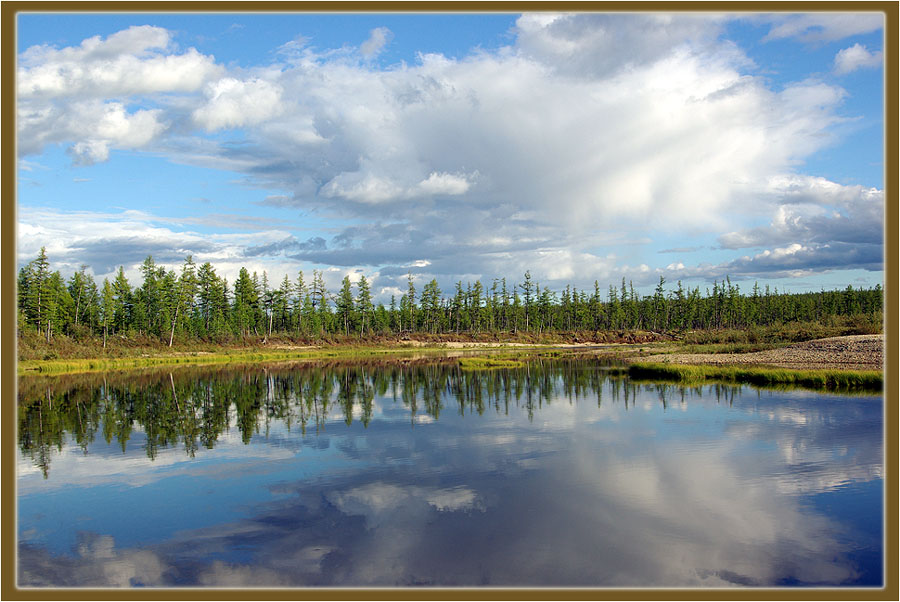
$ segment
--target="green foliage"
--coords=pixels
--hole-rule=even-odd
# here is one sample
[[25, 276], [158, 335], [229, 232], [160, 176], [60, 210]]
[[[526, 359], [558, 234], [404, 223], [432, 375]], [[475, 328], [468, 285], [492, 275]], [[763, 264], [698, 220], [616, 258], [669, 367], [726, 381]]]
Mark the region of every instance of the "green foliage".
[[278, 287], [270, 287], [267, 272], [260, 276], [241, 267], [232, 287], [208, 262], [198, 267], [188, 255], [178, 272], [165, 269], [148, 256], [140, 266], [141, 284], [133, 288], [120, 265], [112, 281], [99, 288], [84, 265], [66, 283], [58, 272], [51, 272], [45, 249], [18, 273], [18, 321], [20, 333], [38, 332], [49, 345], [60, 335], [84, 341], [93, 336], [106, 342], [113, 336], [156, 338], [170, 346], [194, 340], [220, 342], [289, 336], [325, 342], [335, 336], [433, 336], [452, 333], [458, 336], [509, 335], [525, 340], [586, 333], [588, 340], [649, 340], [643, 336], [674, 339], [696, 346], [731, 344], [736, 349], [761, 349], [771, 345], [846, 334], [866, 334], [882, 332], [883, 292], [880, 287], [788, 294], [754, 284], [748, 296], [727, 278], [704, 291], [685, 288], [681, 282], [667, 292], [662, 276], [652, 295], [641, 297], [624, 277], [619, 288], [611, 284], [604, 298], [597, 280], [591, 293], [568, 286], [557, 293], [539, 285], [526, 270], [523, 282], [508, 284], [506, 278], [494, 279], [488, 291], [481, 282], [456, 283], [452, 297], [446, 299], [435, 278], [423, 285], [420, 297], [412, 273], [408, 274], [408, 290], [387, 308], [374, 305], [370, 283], [362, 274], [355, 289], [347, 277], [335, 296], [326, 289], [323, 273], [315, 269], [308, 285], [301, 271], [293, 284], [286, 274]]
[[881, 390], [883, 386], [883, 374], [879, 371], [818, 370], [797, 370], [777, 368], [729, 366], [689, 365], [675, 364], [637, 363], [629, 367], [628, 373], [631, 378], [638, 380], [657, 380], [693, 383], [709, 380], [750, 384], [760, 386], [790, 385], [816, 389], [843, 390]]
[[474, 357], [467, 357], [459, 359], [460, 368], [477, 370], [493, 368], [512, 368], [524, 366], [525, 362], [518, 359], [512, 359], [500, 357]]
[[343, 326], [342, 329], [344, 335], [349, 335], [351, 324], [355, 316], [354, 300], [349, 277], [345, 276], [342, 282], [342, 288], [336, 300], [336, 313]]

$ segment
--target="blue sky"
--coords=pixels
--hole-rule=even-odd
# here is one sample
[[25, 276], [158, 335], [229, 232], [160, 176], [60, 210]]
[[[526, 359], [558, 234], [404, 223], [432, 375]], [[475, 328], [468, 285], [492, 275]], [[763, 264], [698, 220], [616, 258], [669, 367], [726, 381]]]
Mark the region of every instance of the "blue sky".
[[381, 301], [404, 289], [408, 271], [422, 282], [435, 278], [446, 292], [458, 281], [520, 280], [527, 269], [543, 286], [585, 288], [628, 280], [647, 291], [663, 278], [706, 287], [728, 275], [746, 290], [756, 281], [794, 290], [874, 285], [883, 282], [883, 34], [881, 14], [506, 14], [118, 14], [20, 14], [18, 18], [18, 259], [23, 265], [45, 245], [52, 265], [67, 275], [85, 263], [101, 280], [122, 264], [134, 285], [139, 283], [137, 268], [147, 255], [176, 270], [188, 253], [232, 279], [242, 265], [275, 280], [320, 268], [333, 288], [344, 275], [368, 277]]

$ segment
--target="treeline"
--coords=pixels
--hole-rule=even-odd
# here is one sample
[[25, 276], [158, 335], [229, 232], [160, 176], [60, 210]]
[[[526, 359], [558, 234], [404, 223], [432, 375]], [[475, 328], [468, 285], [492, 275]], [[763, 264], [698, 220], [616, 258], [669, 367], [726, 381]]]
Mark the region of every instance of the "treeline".
[[746, 293], [728, 278], [705, 289], [684, 287], [680, 281], [667, 289], [663, 276], [652, 295], [641, 295], [625, 280], [602, 291], [597, 281], [589, 292], [569, 286], [559, 292], [538, 284], [527, 271], [522, 281], [509, 284], [505, 278], [493, 279], [488, 289], [481, 281], [470, 283], [457, 282], [451, 294], [445, 294], [433, 278], [418, 290], [415, 278], [409, 274], [406, 294], [391, 297], [390, 305], [374, 304], [368, 280], [362, 275], [355, 284], [346, 276], [339, 291], [327, 291], [322, 271], [314, 270], [308, 282], [301, 270], [293, 280], [286, 275], [280, 283], [270, 282], [266, 271], [259, 275], [242, 268], [233, 284], [218, 275], [210, 262], [197, 266], [189, 255], [178, 272], [165, 269], [148, 256], [141, 266], [142, 283], [132, 287], [120, 266], [115, 277], [98, 284], [84, 266], [67, 280], [51, 269], [43, 247], [38, 257], [18, 271], [19, 332], [36, 331], [49, 342], [56, 333], [73, 337], [102, 336], [135, 334], [159, 337], [171, 346], [175, 338], [223, 341], [246, 336], [268, 337], [276, 335], [310, 339], [330, 335], [401, 335], [405, 333], [533, 333], [614, 330], [674, 331], [779, 325], [797, 322], [823, 322], [831, 318], [861, 316], [880, 324], [883, 307], [882, 287], [791, 293], [756, 284]]

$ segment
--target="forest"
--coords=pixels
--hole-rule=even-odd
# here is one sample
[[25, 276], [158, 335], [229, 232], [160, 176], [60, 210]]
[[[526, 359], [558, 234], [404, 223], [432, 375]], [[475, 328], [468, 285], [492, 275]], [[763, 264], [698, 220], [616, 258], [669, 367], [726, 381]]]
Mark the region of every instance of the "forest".
[[339, 291], [327, 291], [322, 271], [313, 270], [308, 282], [301, 270], [294, 279], [286, 275], [281, 282], [270, 282], [266, 271], [260, 275], [242, 268], [233, 283], [218, 275], [209, 261], [197, 266], [189, 255], [178, 272], [159, 265], [149, 255], [141, 266], [142, 283], [131, 285], [120, 266], [114, 279], [97, 283], [85, 264], [68, 279], [52, 270], [44, 247], [37, 257], [19, 270], [17, 284], [18, 334], [37, 334], [49, 343], [60, 334], [75, 340], [102, 339], [104, 348], [109, 337], [151, 336], [166, 344], [195, 340], [225, 343], [250, 337], [264, 341], [272, 337], [311, 340], [332, 337], [426, 334], [535, 333], [643, 330], [653, 332], [728, 329], [853, 319], [881, 328], [883, 307], [882, 287], [791, 293], [755, 283], [750, 291], [743, 291], [727, 277], [702, 291], [699, 286], [685, 288], [679, 280], [673, 287], [662, 276], [652, 295], [640, 295], [626, 279], [602, 289], [596, 280], [592, 290], [579, 290], [571, 286], [556, 291], [535, 281], [528, 270], [517, 282], [495, 277], [488, 286], [480, 281], [459, 283], [446, 294], [434, 279], [422, 285], [409, 273], [406, 293], [392, 297], [388, 306], [374, 303], [370, 284], [363, 274], [355, 284], [346, 276]]

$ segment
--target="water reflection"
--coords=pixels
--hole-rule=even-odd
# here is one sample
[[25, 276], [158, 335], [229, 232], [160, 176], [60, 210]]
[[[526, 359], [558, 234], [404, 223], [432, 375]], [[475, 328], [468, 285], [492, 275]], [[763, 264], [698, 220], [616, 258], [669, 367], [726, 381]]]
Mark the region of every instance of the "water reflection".
[[37, 586], [174, 585], [234, 586], [480, 585], [641, 586], [874, 585], [881, 583], [881, 488], [883, 465], [880, 397], [860, 398], [718, 386], [697, 388], [636, 383], [608, 374], [589, 361], [539, 362], [515, 370], [467, 371], [450, 362], [427, 365], [305, 365], [212, 369], [24, 381], [19, 388], [19, 583]]
[[358, 421], [366, 428], [372, 420], [376, 396], [402, 404], [412, 425], [425, 418], [438, 420], [447, 405], [460, 415], [490, 412], [508, 415], [511, 407], [524, 410], [530, 421], [543, 406], [555, 400], [571, 402], [592, 399], [601, 407], [606, 394], [608, 402], [633, 408], [638, 396], [650, 391], [664, 410], [671, 403], [685, 404], [688, 399], [712, 394], [717, 402], [731, 404], [742, 389], [738, 386], [719, 385], [691, 387], [657, 384], [636, 384], [586, 361], [536, 362], [518, 369], [478, 371], [461, 369], [455, 362], [379, 367], [354, 364], [308, 364], [220, 369], [189, 369], [172, 371], [21, 379], [19, 389], [19, 448], [48, 476], [53, 452], [71, 440], [85, 451], [99, 434], [108, 445], [115, 440], [124, 452], [135, 430], [144, 434], [143, 445], [149, 458], [154, 459], [162, 448], [181, 446], [191, 458], [202, 448], [212, 449], [222, 432], [236, 426], [245, 444], [256, 434], [266, 434], [274, 421], [305, 434], [309, 428], [318, 434], [337, 418], [348, 426]]

